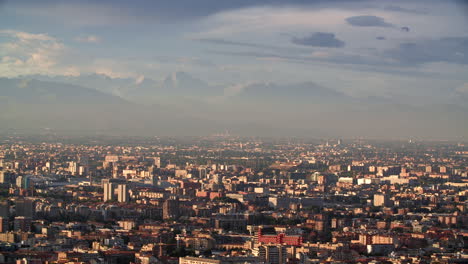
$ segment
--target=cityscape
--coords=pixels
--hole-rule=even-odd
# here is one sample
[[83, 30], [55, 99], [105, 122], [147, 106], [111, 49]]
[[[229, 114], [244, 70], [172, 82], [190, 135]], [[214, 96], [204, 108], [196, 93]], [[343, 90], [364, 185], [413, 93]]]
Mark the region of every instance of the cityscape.
[[344, 140], [340, 139], [318, 140], [242, 138], [222, 134], [197, 138], [116, 138], [112, 140], [126, 143], [113, 144], [106, 138], [76, 139], [69, 143], [70, 139], [16, 136], [3, 137], [0, 146], [0, 178], [2, 198], [0, 206], [0, 260], [4, 263], [163, 263], [199, 264], [244, 263], [298, 264], [319, 263], [465, 263], [468, 259], [466, 251], [468, 218], [468, 147], [462, 143], [444, 142]]
[[455, 264], [468, 263], [468, 0], [61, 0], [0, 0], [0, 264]]

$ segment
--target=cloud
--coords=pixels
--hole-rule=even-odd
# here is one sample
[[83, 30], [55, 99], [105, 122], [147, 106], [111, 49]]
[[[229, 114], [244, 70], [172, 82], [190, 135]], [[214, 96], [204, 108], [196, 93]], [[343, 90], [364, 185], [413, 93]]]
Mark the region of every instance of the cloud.
[[0, 31], [0, 35], [4, 36], [7, 40], [0, 44], [0, 57], [3, 57], [0, 61], [1, 75], [6, 76], [33, 74], [47, 74], [56, 73], [62, 70], [67, 70], [66, 67], [58, 67], [61, 58], [66, 51], [65, 45], [57, 39], [46, 34], [36, 34], [11, 30]]
[[[10, 30], [0, 31], [0, 36], [7, 40], [0, 43], [0, 76], [8, 77], [12, 77], [20, 75], [56, 75], [77, 76], [83, 73], [93, 73], [104, 74], [113, 77], [134, 77], [140, 75], [128, 69], [134, 69], [135, 65], [127, 65], [127, 61], [117, 60], [107, 60], [93, 57], [89, 57], [86, 53], [78, 52], [67, 47], [61, 40], [46, 34], [39, 34]], [[91, 37], [86, 37], [86, 41], [96, 41]]]
[[468, 64], [468, 36], [466, 37], [450, 37], [437, 39], [421, 40], [413, 42], [406, 42], [402, 43], [396, 48], [385, 51], [386, 56], [402, 64], [413, 65], [434, 62], [445, 62], [461, 64]]
[[317, 32], [316, 32], [307, 37], [301, 38], [294, 37], [291, 41], [295, 44], [300, 45], [318, 47], [324, 47], [337, 48], [344, 47], [345, 43], [344, 41], [337, 39], [333, 33]]
[[410, 8], [406, 8], [398, 6], [391, 5], [386, 7], [383, 9], [387, 11], [400, 12], [406, 13], [421, 14], [427, 14], [427, 12], [423, 10], [414, 9]]
[[366, 15], [362, 15], [364, 16], [355, 16], [346, 18], [346, 20], [349, 24], [353, 26], [364, 27], [392, 27], [393, 25], [389, 23], [385, 22], [384, 18], [383, 18], [376, 16]]
[[[164, 58], [148, 57], [140, 58], [134, 57], [120, 56], [109, 58], [91, 55], [86, 52], [86, 49], [78, 49], [67, 46], [59, 39], [47, 34], [39, 33], [33, 33], [11, 30], [0, 30], [0, 77], [13, 77], [23, 75], [57, 75], [76, 76], [81, 74], [94, 73], [103, 74], [115, 78], [137, 78], [144, 74], [149, 74], [163, 67], [174, 70], [213, 67], [216, 65], [207, 59], [195, 56], [191, 57], [170, 57]], [[84, 35], [74, 40], [96, 43], [101, 38], [91, 35]]]
[[237, 37], [241, 34], [254, 34], [258, 37], [270, 34], [277, 34], [283, 32], [311, 32], [311, 27], [317, 31], [332, 28], [337, 28], [341, 27], [345, 18], [352, 16], [354, 12], [347, 10], [329, 8], [325, 9], [301, 8], [293, 7], [283, 7], [281, 8], [268, 6], [266, 7], [259, 7], [228, 11], [215, 14], [204, 19], [199, 22], [200, 32], [190, 34], [190, 38], [228, 38]]
[[17, 38], [18, 40], [23, 42], [36, 40], [41, 41], [54, 41], [55, 39], [51, 37], [46, 34], [34, 34], [20, 31], [12, 30], [2, 30], [1, 29], [0, 34], [9, 36]]
[[[154, 22], [158, 23], [162, 21], [186, 21], [208, 16], [222, 12], [228, 12], [234, 10], [249, 8], [271, 6], [315, 6], [318, 4], [327, 4], [331, 0], [316, 0], [312, 1], [298, 0], [290, 0], [286, 1], [282, 0], [239, 0], [231, 1], [209, 0], [200, 0], [158, 1], [136, 0], [130, 2], [123, 0], [107, 0], [97, 1], [81, 0], [71, 1], [49, 0], [42, 0], [39, 5], [36, 0], [23, 0], [21, 1], [7, 1], [7, 5], [14, 10], [17, 14], [29, 16], [38, 16], [48, 19], [70, 24], [82, 26], [95, 25], [110, 25], [141, 22]], [[347, 0], [333, 0], [332, 2], [343, 4], [347, 3]]]
[[82, 36], [75, 38], [76, 41], [86, 43], [97, 43], [101, 42], [101, 39], [97, 36], [93, 35], [90, 35], [86, 36]]

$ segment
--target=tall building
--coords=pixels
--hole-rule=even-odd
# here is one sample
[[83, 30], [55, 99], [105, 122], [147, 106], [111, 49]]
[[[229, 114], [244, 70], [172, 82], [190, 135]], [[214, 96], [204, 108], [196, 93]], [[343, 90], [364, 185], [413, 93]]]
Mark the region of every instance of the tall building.
[[177, 219], [179, 216], [179, 200], [177, 199], [167, 199], [163, 204], [163, 219]]
[[29, 176], [18, 176], [16, 179], [16, 186], [20, 188], [27, 189], [31, 186], [31, 180]]
[[15, 202], [15, 204], [16, 216], [33, 217], [34, 212], [33, 201], [28, 199], [17, 199]]
[[48, 161], [47, 163], [46, 161], [46, 167], [50, 173], [53, 169], [53, 162], [52, 161]]
[[86, 175], [88, 170], [87, 171], [87, 167], [83, 166], [80, 165], [78, 168], [78, 175], [82, 176]]
[[69, 171], [71, 175], [77, 175], [78, 173], [78, 167], [79, 167], [77, 162], [73, 161], [71, 161], [70, 163], [69, 161], [69, 166], [68, 171]]
[[8, 184], [12, 181], [13, 173], [7, 171], [1, 170], [0, 171], [0, 184]]
[[18, 176], [16, 179], [16, 185], [18, 188], [22, 188], [23, 186], [23, 176]]
[[25, 189], [29, 189], [31, 186], [31, 177], [27, 176], [26, 175], [23, 179], [23, 188]]
[[116, 179], [117, 178], [119, 177], [119, 166], [117, 164], [113, 164], [112, 169], [112, 178]]
[[128, 188], [127, 184], [119, 184], [117, 188], [118, 202], [123, 203], [125, 203], [129, 201], [129, 195]]
[[205, 168], [199, 168], [199, 177], [200, 179], [204, 179], [207, 178], [207, 169]]
[[153, 175], [149, 177], [151, 177], [151, 184], [154, 186], [158, 186], [158, 184], [159, 176], [157, 175]]
[[8, 218], [10, 215], [10, 206], [8, 201], [6, 200], [2, 201], [0, 201], [0, 217]]
[[9, 231], [9, 223], [8, 218], [4, 217], [0, 217], [0, 233], [4, 233]]
[[89, 173], [89, 157], [86, 155], [82, 155], [78, 157], [79, 163], [78, 170], [78, 174], [81, 176], [83, 176]]
[[154, 164], [157, 168], [161, 168], [161, 161], [160, 157], [153, 157], [154, 161]]
[[103, 200], [104, 202], [108, 201], [115, 200], [115, 184], [111, 182], [107, 182], [103, 184], [104, 191], [104, 195]]
[[32, 218], [28, 217], [20, 216], [18, 216], [14, 218], [14, 231], [30, 232], [31, 230]]
[[222, 184], [223, 176], [218, 174], [214, 174], [213, 177], [213, 182], [216, 184]]

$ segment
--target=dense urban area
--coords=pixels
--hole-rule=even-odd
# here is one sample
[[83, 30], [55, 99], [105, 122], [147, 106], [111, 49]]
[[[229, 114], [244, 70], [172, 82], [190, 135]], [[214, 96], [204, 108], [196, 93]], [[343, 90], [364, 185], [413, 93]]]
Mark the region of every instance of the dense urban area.
[[243, 138], [221, 134], [208, 137], [174, 138], [34, 137], [12, 135], [0, 137], [0, 263], [95, 263], [234, 264], [255, 263], [278, 264], [350, 263], [468, 263], [468, 217], [467, 213], [468, 147], [462, 142], [378, 141], [359, 139], [331, 139], [327, 140]]

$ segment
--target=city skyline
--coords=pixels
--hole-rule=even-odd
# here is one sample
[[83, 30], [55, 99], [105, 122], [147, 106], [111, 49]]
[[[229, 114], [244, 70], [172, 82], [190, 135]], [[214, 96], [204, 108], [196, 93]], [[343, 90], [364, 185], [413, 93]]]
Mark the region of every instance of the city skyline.
[[0, 248], [4, 263], [71, 263], [206, 264], [303, 264], [348, 263], [403, 264], [436, 262], [446, 264], [467, 262], [468, 149], [466, 144], [453, 142], [386, 141], [364, 140], [303, 140], [244, 138], [222, 135], [207, 137], [178, 138], [94, 137], [67, 138], [46, 136], [0, 136]]

